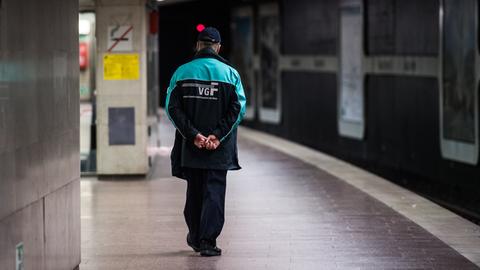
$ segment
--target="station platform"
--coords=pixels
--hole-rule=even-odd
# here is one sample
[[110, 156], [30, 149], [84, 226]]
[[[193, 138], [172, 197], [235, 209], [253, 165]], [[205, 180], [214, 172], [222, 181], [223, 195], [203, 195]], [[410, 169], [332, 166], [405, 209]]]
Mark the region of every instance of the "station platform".
[[149, 150], [157, 155], [149, 179], [111, 179], [83, 178], [81, 182], [82, 216], [82, 263], [79, 270], [108, 269], [337, 269], [480, 269], [480, 230], [477, 226], [426, 200], [379, 177], [307, 148], [261, 133], [244, 128], [239, 130], [239, 157], [243, 170], [228, 173], [226, 205], [226, 223], [217, 245], [223, 249], [223, 256], [208, 258], [200, 257], [187, 246], [185, 239], [187, 231], [183, 217], [186, 183], [182, 180], [171, 177], [169, 151], [173, 142], [173, 127], [161, 116], [161, 147]]

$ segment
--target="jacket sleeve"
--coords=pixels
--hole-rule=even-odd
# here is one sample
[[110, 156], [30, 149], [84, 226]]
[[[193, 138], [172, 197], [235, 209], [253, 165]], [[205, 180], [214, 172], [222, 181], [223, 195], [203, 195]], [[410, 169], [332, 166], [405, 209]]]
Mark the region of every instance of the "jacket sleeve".
[[173, 76], [167, 91], [166, 104], [165, 102], [166, 113], [168, 117], [175, 127], [184, 138], [190, 141], [193, 141], [195, 137], [199, 132], [188, 118], [183, 109], [183, 104], [182, 100], [181, 93], [175, 79], [175, 76]]
[[235, 84], [235, 92], [232, 97], [225, 117], [221, 119], [212, 133], [218, 138], [222, 141], [237, 127], [243, 118], [245, 113], [246, 99], [243, 87], [241, 81], [240, 77], [237, 73], [237, 80]]

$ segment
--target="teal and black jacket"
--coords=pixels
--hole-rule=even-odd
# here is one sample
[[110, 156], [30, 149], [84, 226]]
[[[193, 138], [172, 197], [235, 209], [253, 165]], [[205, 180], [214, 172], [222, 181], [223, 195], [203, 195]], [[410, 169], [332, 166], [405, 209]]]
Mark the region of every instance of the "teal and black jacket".
[[[165, 104], [167, 115], [176, 128], [175, 141], [171, 156], [173, 175], [185, 179], [183, 168], [194, 168], [224, 170], [237, 170], [241, 168], [238, 162], [236, 129], [245, 114], [245, 108], [246, 100], [240, 77], [237, 71], [211, 49], [207, 48], [198, 52], [193, 60], [179, 67], [172, 76], [168, 90]], [[198, 149], [194, 144], [194, 138], [199, 132], [205, 136], [212, 134], [221, 140], [220, 146], [215, 150]]]

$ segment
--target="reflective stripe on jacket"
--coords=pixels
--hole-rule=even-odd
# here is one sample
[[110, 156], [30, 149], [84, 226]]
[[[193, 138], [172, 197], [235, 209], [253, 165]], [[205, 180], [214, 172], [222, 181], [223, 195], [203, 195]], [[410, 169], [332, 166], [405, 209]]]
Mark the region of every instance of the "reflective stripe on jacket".
[[[236, 128], [244, 116], [246, 99], [238, 72], [212, 50], [207, 48], [199, 52], [192, 61], [179, 67], [172, 76], [167, 92], [166, 104], [165, 104], [167, 115], [177, 129], [174, 147], [171, 154], [173, 175], [185, 179], [182, 168], [195, 168], [225, 170], [233, 170], [240, 169], [238, 161], [236, 137]], [[199, 132], [205, 136], [213, 134], [221, 141], [220, 146], [215, 150], [198, 149], [193, 143], [195, 137]]]

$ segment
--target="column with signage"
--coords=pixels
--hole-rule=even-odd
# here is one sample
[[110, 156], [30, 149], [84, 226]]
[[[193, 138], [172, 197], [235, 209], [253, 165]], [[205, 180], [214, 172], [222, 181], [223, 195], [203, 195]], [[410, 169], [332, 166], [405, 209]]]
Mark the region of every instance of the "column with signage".
[[281, 122], [282, 104], [281, 77], [279, 65], [280, 59], [280, 35], [279, 12], [279, 8], [278, 4], [269, 3], [260, 5], [258, 16], [259, 46], [260, 65], [259, 88], [260, 92], [258, 96], [259, 115], [260, 121], [268, 123], [277, 124]]
[[254, 11], [252, 6], [244, 6], [243, 7], [239, 7], [233, 10], [232, 15], [232, 22], [231, 26], [232, 36], [232, 49], [231, 60], [240, 74], [247, 99], [245, 119], [253, 119], [255, 114], [256, 102], [255, 72], [254, 63], [254, 53], [255, 55], [254, 46]]
[[340, 3], [340, 27], [341, 31], [340, 44], [340, 65], [339, 80], [338, 123], [339, 133], [341, 136], [355, 139], [363, 139], [365, 131], [364, 100], [364, 87], [363, 60], [364, 56], [363, 45], [363, 2], [360, 0], [342, 0]]
[[444, 158], [474, 165], [478, 164], [480, 143], [479, 138], [479, 110], [478, 93], [480, 76], [479, 69], [480, 56], [478, 38], [478, 1], [474, 0], [457, 1], [453, 0], [442, 0], [440, 4], [440, 45], [441, 59], [439, 67], [440, 109], [440, 131], [441, 153]]
[[97, 69], [97, 152], [97, 171], [99, 175], [145, 175], [148, 171], [147, 138], [147, 80], [146, 76], [147, 24], [145, 2], [141, 1], [111, 1], [97, 1], [97, 52], [98, 56]]

